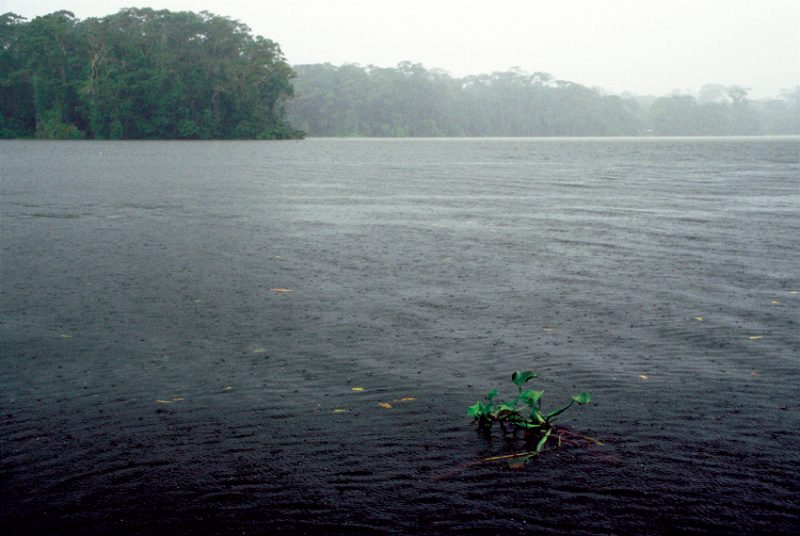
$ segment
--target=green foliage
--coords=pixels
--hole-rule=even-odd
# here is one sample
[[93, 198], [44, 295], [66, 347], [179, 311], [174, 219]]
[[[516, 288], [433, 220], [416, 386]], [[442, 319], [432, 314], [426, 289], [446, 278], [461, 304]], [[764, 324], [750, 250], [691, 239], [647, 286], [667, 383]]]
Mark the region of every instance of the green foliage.
[[0, 135], [7, 137], [35, 135], [42, 138], [86, 136], [103, 139], [265, 139], [302, 137], [303, 133], [289, 126], [285, 119], [285, 102], [293, 93], [291, 79], [295, 76], [276, 42], [252, 36], [247, 25], [214, 14], [130, 8], [105, 17], [78, 21], [71, 12], [61, 11], [27, 21], [11, 13], [0, 17], [0, 108], [3, 112]]
[[75, 125], [62, 122], [58, 110], [51, 109], [44, 113], [41, 119], [37, 122], [36, 131], [36, 137], [44, 139], [75, 140], [85, 138], [85, 133], [79, 130]]
[[24, 19], [12, 13], [0, 14], [0, 138], [29, 137], [34, 136], [36, 120], [33, 104], [33, 90], [30, 73], [25, 68], [26, 59], [22, 50]]
[[0, 137], [83, 136], [102, 139], [286, 139], [305, 135], [292, 124], [314, 136], [587, 136], [800, 134], [800, 88], [795, 88], [775, 99], [749, 101], [746, 87], [706, 85], [698, 96], [676, 95], [661, 98], [605, 95], [602, 91], [555, 78], [545, 72], [528, 73], [519, 69], [455, 78], [443, 71], [405, 61], [392, 68], [324, 64], [290, 67], [276, 42], [252, 35], [246, 24], [214, 14], [130, 8], [109, 16], [79, 20], [66, 10], [28, 20], [12, 13], [0, 15]]
[[512, 375], [512, 382], [519, 387], [520, 387], [526, 383], [530, 380], [537, 377], [533, 371], [515, 371]]
[[698, 98], [692, 96], [646, 97], [606, 95], [600, 90], [553, 78], [547, 73], [528, 73], [519, 69], [455, 78], [442, 71], [403, 61], [392, 69], [372, 66], [318, 64], [296, 66], [295, 95], [287, 107], [290, 120], [314, 136], [581, 136], [800, 134], [800, 105], [791, 92], [775, 100], [749, 101], [746, 89], [735, 86], [705, 86]]
[[591, 402], [591, 395], [587, 392], [583, 392], [573, 395], [569, 403], [564, 406], [546, 413], [542, 411], [541, 402], [544, 392], [540, 390], [522, 389], [528, 382], [538, 376], [532, 371], [515, 371], [512, 375], [512, 381], [517, 387], [518, 391], [517, 396], [506, 402], [494, 402], [499, 393], [498, 389], [493, 389], [487, 393], [485, 398], [487, 402], [479, 402], [467, 408], [467, 414], [472, 417], [478, 422], [479, 426], [485, 429], [491, 428], [494, 422], [507, 423], [514, 427], [522, 429], [536, 434], [537, 442], [534, 454], [541, 452], [553, 432], [555, 419], [574, 405], [583, 405]]

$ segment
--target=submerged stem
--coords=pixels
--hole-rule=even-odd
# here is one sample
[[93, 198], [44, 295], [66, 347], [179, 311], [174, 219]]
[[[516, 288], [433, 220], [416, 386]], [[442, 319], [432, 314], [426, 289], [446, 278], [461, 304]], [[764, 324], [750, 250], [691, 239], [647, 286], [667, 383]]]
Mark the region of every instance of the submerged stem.
[[496, 456], [481, 459], [480, 462], [485, 462], [498, 461], [507, 459], [511, 459], [528, 456], [531, 457], [539, 454], [535, 451], [527, 451], [523, 452], [506, 455]]

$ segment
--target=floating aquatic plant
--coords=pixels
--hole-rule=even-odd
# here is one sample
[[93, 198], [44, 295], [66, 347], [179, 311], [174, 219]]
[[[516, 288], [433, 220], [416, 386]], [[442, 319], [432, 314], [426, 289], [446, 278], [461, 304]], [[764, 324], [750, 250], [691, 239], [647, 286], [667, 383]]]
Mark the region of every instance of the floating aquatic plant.
[[[495, 457], [487, 460], [519, 458], [528, 459], [540, 453], [552, 436], [560, 446], [566, 435], [575, 436], [577, 435], [565, 429], [557, 430], [554, 423], [557, 418], [575, 404], [584, 405], [591, 401], [591, 394], [584, 391], [573, 396], [568, 404], [560, 408], [547, 412], [542, 410], [541, 402], [544, 390], [524, 389], [525, 384], [538, 376], [531, 370], [527, 371], [515, 371], [512, 375], [512, 381], [517, 387], [518, 395], [508, 402], [494, 402], [500, 392], [494, 388], [485, 395], [486, 402], [479, 402], [467, 408], [468, 415], [473, 417], [481, 428], [490, 429], [495, 421], [502, 425], [507, 423], [517, 428], [526, 430], [536, 440], [536, 447], [531, 451], [507, 456]], [[597, 441], [587, 436], [577, 436], [598, 443]]]

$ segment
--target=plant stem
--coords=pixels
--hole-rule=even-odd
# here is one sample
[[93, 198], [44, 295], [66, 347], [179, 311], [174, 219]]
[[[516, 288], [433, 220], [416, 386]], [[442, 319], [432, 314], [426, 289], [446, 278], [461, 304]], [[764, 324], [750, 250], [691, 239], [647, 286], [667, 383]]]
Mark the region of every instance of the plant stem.
[[489, 462], [522, 457], [530, 456], [534, 456], [538, 454], [536, 451], [525, 451], [527, 452], [514, 453], [514, 454], [498, 456], [490, 457], [479, 460], [481, 462]]

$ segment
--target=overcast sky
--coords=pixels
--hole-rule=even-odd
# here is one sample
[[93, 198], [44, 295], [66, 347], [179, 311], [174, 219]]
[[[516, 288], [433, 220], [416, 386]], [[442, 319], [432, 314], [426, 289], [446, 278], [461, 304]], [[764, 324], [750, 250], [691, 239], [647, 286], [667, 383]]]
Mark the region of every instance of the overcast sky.
[[329, 0], [270, 0], [250, 1], [228, 0], [147, 0], [141, 1], [95, 0], [0, 0], [0, 12], [11, 11], [30, 18], [62, 9], [70, 10], [80, 19], [111, 14], [123, 7], [152, 7], [158, 9], [208, 11], [243, 21], [256, 33], [278, 42], [290, 63], [358, 63], [364, 65], [392, 66], [403, 60], [423, 63], [427, 68], [442, 68], [457, 76], [495, 71], [517, 66], [525, 70], [550, 72], [555, 77], [613, 91], [663, 95], [675, 90], [695, 92], [707, 82], [750, 87], [752, 97], [777, 96], [781, 90], [800, 85], [800, 1], [796, 0]]

